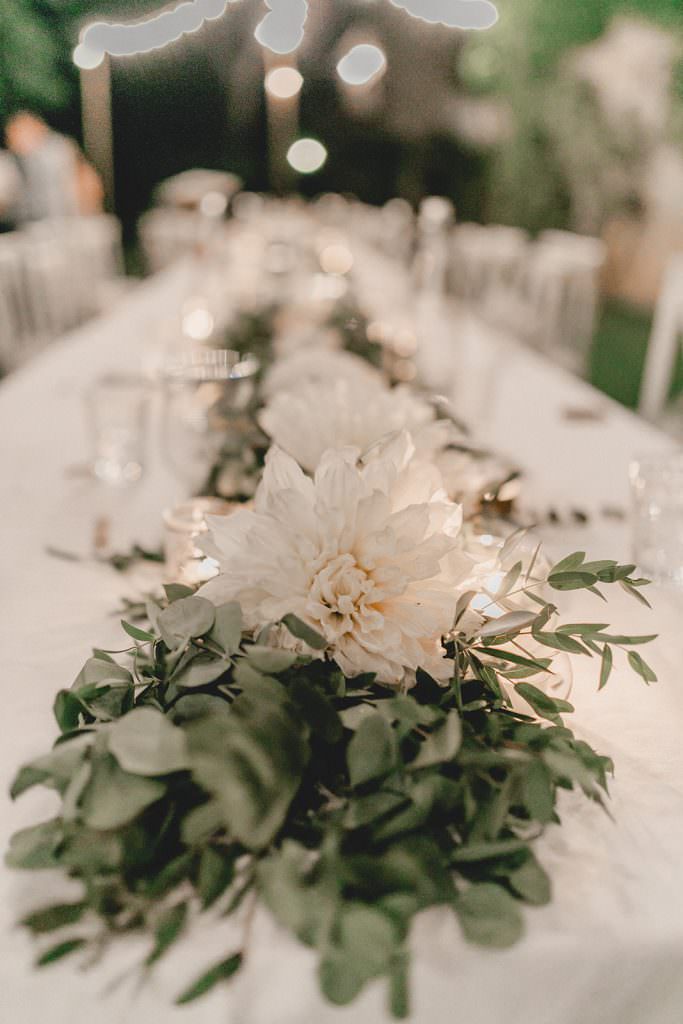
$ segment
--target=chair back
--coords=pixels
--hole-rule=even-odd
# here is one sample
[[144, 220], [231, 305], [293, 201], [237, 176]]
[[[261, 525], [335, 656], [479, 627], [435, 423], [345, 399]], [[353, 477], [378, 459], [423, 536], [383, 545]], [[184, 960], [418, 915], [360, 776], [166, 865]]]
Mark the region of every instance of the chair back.
[[656, 420], [663, 411], [667, 401], [679, 345], [683, 332], [683, 253], [679, 253], [672, 258], [666, 271], [656, 308], [651, 335], [649, 340], [639, 398], [639, 411], [649, 419]]

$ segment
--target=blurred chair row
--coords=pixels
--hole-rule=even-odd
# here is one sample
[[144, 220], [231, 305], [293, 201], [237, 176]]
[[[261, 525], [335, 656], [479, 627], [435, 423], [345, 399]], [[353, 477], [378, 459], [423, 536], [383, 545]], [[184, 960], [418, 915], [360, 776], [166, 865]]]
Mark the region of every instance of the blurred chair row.
[[162, 181], [154, 192], [155, 205], [138, 220], [138, 235], [148, 271], [158, 272], [190, 252], [195, 251], [207, 242], [221, 221], [231, 200], [241, 187], [241, 180], [233, 173], [194, 168]]
[[[601, 275], [608, 251], [603, 240], [550, 229], [534, 240], [522, 229], [499, 225], [455, 224], [454, 208], [448, 200], [433, 195], [423, 201], [418, 216], [404, 199], [392, 199], [382, 207], [369, 206], [352, 197], [326, 193], [314, 203], [323, 223], [351, 233], [406, 265], [412, 264], [417, 288], [455, 296], [493, 324], [509, 332], [572, 371], [585, 376], [599, 311]], [[679, 344], [683, 336], [683, 254], [671, 261], [658, 304], [641, 387], [640, 412], [656, 420], [665, 408]], [[193, 209], [178, 204], [155, 208], [144, 215], [139, 224], [141, 243], [150, 270], [159, 270], [201, 245], [211, 227], [201, 202], [196, 202]], [[242, 191], [232, 199], [232, 215], [246, 222], [265, 205], [265, 198]]]
[[153, 273], [159, 272], [177, 260], [194, 251], [200, 246], [206, 236], [206, 221], [200, 211], [159, 207], [154, 207], [142, 215], [138, 222], [138, 235], [146, 268]]
[[417, 289], [455, 296], [488, 321], [505, 329], [575, 372], [585, 374], [598, 311], [601, 273], [608, 252], [602, 240], [560, 231], [546, 231], [534, 240], [522, 229], [498, 225], [456, 224], [454, 204], [442, 197], [432, 196], [423, 199], [417, 217], [407, 201], [393, 198], [380, 209], [336, 195], [326, 195], [316, 202], [321, 215], [330, 224], [357, 234], [393, 258], [412, 264]]
[[[448, 200], [434, 196], [424, 200], [417, 218], [410, 204], [401, 199], [392, 199], [383, 207], [373, 207], [334, 193], [318, 198], [315, 206], [324, 224], [348, 231], [386, 253], [391, 258], [414, 264], [416, 283], [420, 288], [450, 293], [477, 310], [484, 318], [508, 330], [577, 373], [585, 372], [598, 309], [601, 273], [607, 249], [601, 240], [558, 231], [547, 231], [534, 241], [522, 229], [493, 225], [465, 224], [453, 226], [454, 209]], [[152, 208], [139, 221], [139, 237], [148, 268], [154, 273], [200, 246], [211, 229], [210, 220], [199, 204], [193, 209], [164, 206]], [[233, 216], [246, 219], [260, 198], [243, 192], [233, 199]]]
[[123, 281], [123, 262], [120, 224], [116, 218], [108, 215], [37, 221], [18, 231], [0, 235], [0, 368], [5, 371], [15, 368], [54, 339], [107, 307], [120, 291]]
[[546, 231], [533, 241], [522, 229], [498, 225], [485, 226], [465, 223], [451, 229], [447, 283], [448, 290], [476, 310], [484, 319], [506, 330], [574, 372], [585, 375], [590, 347], [595, 329], [599, 304], [601, 272], [607, 256], [606, 247], [602, 240], [560, 231]]

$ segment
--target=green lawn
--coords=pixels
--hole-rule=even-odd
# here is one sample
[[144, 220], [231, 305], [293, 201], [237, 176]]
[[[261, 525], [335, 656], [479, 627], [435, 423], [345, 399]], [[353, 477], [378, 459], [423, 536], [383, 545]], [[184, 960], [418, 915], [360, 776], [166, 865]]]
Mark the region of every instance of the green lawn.
[[[589, 362], [589, 378], [594, 385], [626, 406], [636, 408], [640, 383], [653, 316], [646, 311], [615, 301], [610, 301], [605, 304], [603, 312], [594, 340]], [[677, 394], [683, 390], [683, 360], [679, 357], [672, 387], [672, 394]]]

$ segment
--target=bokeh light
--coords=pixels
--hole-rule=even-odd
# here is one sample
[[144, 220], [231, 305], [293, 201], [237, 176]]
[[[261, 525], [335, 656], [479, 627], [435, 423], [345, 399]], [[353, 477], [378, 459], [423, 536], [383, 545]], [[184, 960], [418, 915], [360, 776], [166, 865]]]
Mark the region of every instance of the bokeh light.
[[304, 174], [314, 173], [321, 169], [327, 160], [327, 151], [323, 144], [313, 138], [302, 138], [293, 143], [290, 147], [287, 154], [287, 160], [291, 167], [299, 173]]
[[373, 44], [366, 43], [354, 46], [339, 62], [337, 66], [337, 71], [341, 79], [349, 85], [357, 86], [366, 85], [381, 72], [386, 68], [386, 57], [381, 48]]
[[100, 65], [104, 59], [105, 55], [103, 51], [92, 48], [83, 43], [79, 43], [74, 50], [72, 56], [75, 65], [82, 70], [90, 70], [94, 69]]
[[272, 96], [279, 99], [289, 99], [295, 97], [301, 90], [303, 83], [303, 77], [297, 69], [289, 66], [281, 66], [272, 69], [267, 75], [265, 81], [265, 87], [267, 92]]

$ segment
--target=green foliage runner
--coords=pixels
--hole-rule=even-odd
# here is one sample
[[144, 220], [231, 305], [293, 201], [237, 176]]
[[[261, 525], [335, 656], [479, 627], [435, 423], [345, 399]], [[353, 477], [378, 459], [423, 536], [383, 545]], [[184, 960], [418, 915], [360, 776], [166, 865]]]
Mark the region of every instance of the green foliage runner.
[[[82, 883], [82, 899], [34, 911], [22, 922], [40, 941], [39, 967], [105, 944], [128, 932], [147, 932], [151, 943], [141, 970], [147, 972], [208, 908], [247, 917], [258, 900], [300, 940], [318, 951], [320, 989], [335, 1004], [349, 1004], [372, 979], [387, 978], [391, 1011], [398, 1019], [409, 1014], [409, 937], [413, 915], [428, 907], [446, 904], [456, 914], [466, 941], [500, 949], [516, 943], [525, 928], [521, 905], [543, 905], [551, 898], [551, 882], [534, 853], [534, 842], [557, 817], [558, 791], [576, 788], [602, 804], [612, 763], [574, 735], [562, 720], [572, 705], [549, 696], [532, 681], [564, 653], [598, 657], [600, 687], [608, 681], [615, 652], [625, 651], [629, 666], [648, 683], [657, 678], [635, 647], [655, 638], [611, 634], [606, 623], [557, 623], [557, 608], [542, 594], [617, 585], [645, 602], [634, 568], [611, 561], [589, 562], [578, 552], [554, 566], [543, 578], [519, 582], [521, 566], [510, 571], [502, 589], [528, 596], [536, 609], [489, 620], [472, 636], [457, 625], [444, 643], [456, 670], [445, 688], [419, 670], [413, 687], [402, 692], [378, 686], [371, 674], [348, 680], [325, 652], [326, 640], [292, 614], [253, 636], [244, 634], [239, 604], [216, 607], [184, 586], [168, 586], [164, 600], [147, 603], [148, 628], [122, 623], [132, 644], [119, 664], [110, 653], [96, 650], [70, 688], [58, 692], [54, 710], [61, 733], [51, 752], [20, 769], [11, 790], [14, 798], [38, 784], [56, 790], [62, 800], [59, 816], [15, 834], [7, 858], [10, 867], [25, 869], [58, 868]], [[176, 1002], [187, 1004], [235, 975], [247, 954], [248, 924], [242, 948], [216, 949], [214, 960]], [[299, 643], [296, 651], [273, 645], [284, 629]], [[511, 691], [526, 702], [528, 714], [512, 708]], [[459, 622], [474, 594], [467, 594], [459, 609]]]

